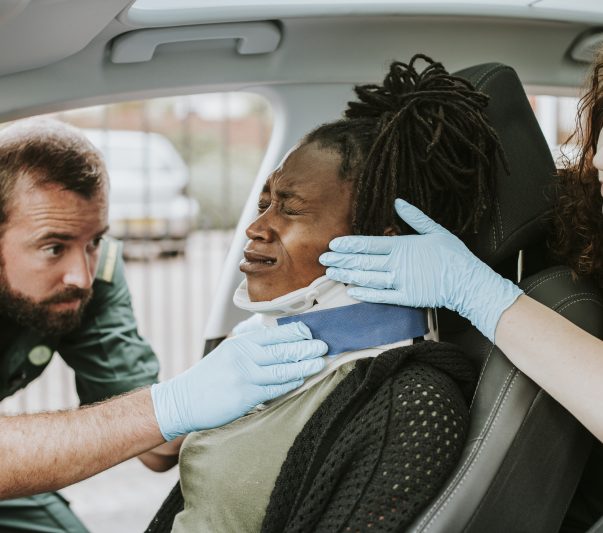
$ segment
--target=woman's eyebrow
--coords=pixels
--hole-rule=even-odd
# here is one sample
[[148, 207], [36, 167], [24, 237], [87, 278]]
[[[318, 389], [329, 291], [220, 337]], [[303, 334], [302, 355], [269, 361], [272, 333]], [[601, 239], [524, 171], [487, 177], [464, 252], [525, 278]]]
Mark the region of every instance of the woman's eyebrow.
[[295, 198], [301, 200], [305, 199], [300, 194], [293, 190], [289, 189], [283, 189], [281, 190], [276, 190], [275, 192], [276, 196], [280, 198], [281, 199], [288, 199]]
[[278, 184], [272, 183], [268, 180], [263, 186], [261, 194], [269, 194], [273, 193], [280, 199], [285, 200], [295, 198], [295, 199], [304, 200], [304, 197], [298, 193], [295, 189], [289, 188], [279, 188]]

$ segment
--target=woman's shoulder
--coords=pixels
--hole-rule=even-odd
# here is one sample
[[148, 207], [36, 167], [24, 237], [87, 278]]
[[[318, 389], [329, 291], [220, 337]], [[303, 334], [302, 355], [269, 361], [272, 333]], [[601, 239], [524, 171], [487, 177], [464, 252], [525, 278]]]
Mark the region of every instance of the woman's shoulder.
[[440, 394], [446, 391], [455, 396], [460, 393], [468, 404], [473, 393], [477, 378], [477, 370], [472, 362], [461, 349], [452, 344], [429, 341], [425, 341], [411, 346], [391, 349], [383, 353], [371, 361], [362, 361], [356, 368], [357, 372], [362, 376], [363, 386], [377, 388], [383, 386], [391, 380], [402, 387], [401, 394], [405, 396], [421, 388], [424, 396], [433, 396], [436, 392]]

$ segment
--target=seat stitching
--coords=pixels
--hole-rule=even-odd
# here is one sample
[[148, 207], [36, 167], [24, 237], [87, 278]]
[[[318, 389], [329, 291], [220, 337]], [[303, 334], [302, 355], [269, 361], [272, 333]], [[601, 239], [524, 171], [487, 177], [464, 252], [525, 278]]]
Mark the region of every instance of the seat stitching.
[[564, 271], [560, 272], [557, 272], [549, 274], [543, 278], [539, 278], [538, 280], [535, 280], [528, 285], [524, 291], [526, 293], [533, 292], [533, 290], [544, 283], [564, 276], [568, 276], [569, 272]]
[[585, 301], [589, 301], [595, 303], [601, 307], [603, 307], [603, 305], [600, 300], [590, 297], [592, 298], [583, 298], [573, 301], [569, 302], [564, 306], [558, 309], [558, 313], [577, 303]]
[[[557, 309], [557, 307], [562, 305], [567, 302], [573, 300], [574, 298], [586, 296], [593, 298], [592, 293], [588, 292], [584, 292], [580, 293], [576, 293], [565, 297], [550, 306], [550, 308], [558, 312], [562, 311], [565, 307]], [[575, 301], [585, 301], [581, 299]]]
[[498, 198], [495, 199], [495, 204], [497, 215], [498, 215], [499, 223], [501, 237], [501, 241], [504, 241], [504, 231], [501, 214], [500, 208], [500, 204], [498, 200]]
[[[490, 350], [489, 350], [483, 365], [482, 366], [480, 371], [478, 380], [475, 388], [474, 397], [478, 389], [483, 377], [485, 373], [486, 368], [489, 361], [493, 352], [495, 345], [491, 344]], [[470, 403], [473, 403], [473, 399], [472, 397], [472, 402]]]
[[559, 278], [559, 277], [568, 276], [570, 272], [564, 271], [559, 271], [550, 273], [543, 277], [532, 281], [526, 288], [526, 291], [530, 291], [545, 282], [551, 280]]
[[[488, 415], [484, 428], [478, 435], [478, 439], [482, 442], [474, 447], [470, 456], [462, 463], [461, 467], [445, 491], [436, 501], [432, 507], [438, 507], [443, 500], [447, 500], [444, 503], [432, 517], [425, 516], [417, 526], [420, 529], [428, 521], [426, 532], [431, 527], [431, 523], [440, 513], [446, 506], [449, 500], [463, 483], [466, 476], [471, 470], [475, 461], [481, 455], [484, 446], [500, 413], [500, 408], [505, 402], [517, 376], [519, 373], [514, 366], [509, 372], [499, 392], [492, 408]], [[450, 487], [455, 484], [460, 477], [460, 481], [453, 490]], [[499, 406], [498, 404], [503, 394], [505, 396]], [[475, 448], [479, 448], [476, 455]]]
[[[499, 392], [491, 410], [487, 418], [485, 426], [487, 425], [493, 414], [496, 409], [496, 406], [499, 401], [502, 394], [505, 389], [506, 384], [509, 380], [509, 376], [513, 373], [515, 367], [513, 367], [505, 379], [505, 381]], [[476, 386], [476, 391], [484, 375], [487, 364], [494, 350], [494, 345], [492, 345], [485, 362], [480, 372], [480, 376], [478, 382]], [[483, 436], [487, 429], [483, 429], [473, 440], [474, 441], [480, 440]]]
[[[429, 530], [438, 516], [447, 506], [458, 491], [466, 479], [467, 476], [471, 471], [476, 461], [480, 456], [502, 410], [498, 409], [491, 426], [490, 426], [479, 450], [469, 465], [465, 472], [462, 473], [460, 481], [458, 483], [449, 495], [444, 494], [437, 500], [436, 504], [439, 504], [442, 499], [445, 498], [443, 504], [429, 520], [429, 522], [425, 531]], [[517, 378], [520, 374], [519, 370], [515, 369], [508, 375], [515, 374], [508, 388], [505, 393], [505, 396], [500, 406], [501, 408], [505, 403], [511, 390], [516, 382]], [[460, 471], [451, 482], [454, 484], [461, 473]], [[467, 460], [463, 463], [466, 464]]]
[[487, 70], [478, 78], [474, 84], [475, 88], [481, 89], [481, 87], [477, 87], [483, 82], [485, 84], [492, 77], [499, 72], [503, 70], [511, 70], [511, 68], [505, 65], [501, 64], [491, 70]]
[[[477, 79], [474, 84], [477, 89], [482, 83], [485, 84], [489, 81], [489, 79], [499, 72], [503, 70], [509, 69], [509, 67], [505, 65], [499, 65], [491, 69], [486, 69]], [[501, 236], [501, 241], [504, 240], [504, 231], [502, 225], [502, 220], [500, 211], [500, 207], [499, 203], [498, 198], [495, 198], [495, 209], [498, 217]], [[498, 244], [496, 232], [496, 225], [492, 225], [492, 238], [493, 248], [495, 251], [498, 247]]]

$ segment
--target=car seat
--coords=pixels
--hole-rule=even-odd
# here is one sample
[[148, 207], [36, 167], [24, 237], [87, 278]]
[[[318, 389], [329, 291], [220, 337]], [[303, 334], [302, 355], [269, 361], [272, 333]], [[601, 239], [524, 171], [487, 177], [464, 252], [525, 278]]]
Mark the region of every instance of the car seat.
[[[439, 495], [417, 518], [408, 531], [417, 532], [553, 532], [558, 531], [587, 459], [594, 438], [567, 411], [509, 362], [501, 351], [472, 327], [468, 321], [451, 312], [438, 310], [440, 339], [459, 345], [481, 365], [480, 379], [472, 402], [469, 434], [460, 462]], [[513, 68], [493, 63], [472, 67], [456, 73], [472, 82], [476, 88], [490, 96], [487, 113], [503, 144], [509, 163], [509, 175], [501, 168], [497, 176], [493, 214], [466, 243], [477, 256], [505, 276], [515, 280], [527, 275], [520, 285], [527, 294], [558, 312], [595, 336], [603, 337], [603, 298], [592, 282], [575, 278], [569, 268], [561, 266], [545, 268], [546, 221], [552, 202], [555, 167], [551, 155], [518, 77]]]
[[[546, 532], [557, 531], [581, 474], [593, 438], [571, 415], [510, 363], [500, 351], [465, 320], [451, 311], [438, 310], [439, 339], [460, 345], [481, 367], [480, 379], [472, 403], [469, 435], [459, 464], [435, 500], [422, 512], [408, 530], [414, 532]], [[509, 175], [501, 167], [497, 177], [493, 213], [476, 234], [464, 240], [475, 254], [505, 276], [515, 280], [518, 270], [529, 275], [522, 284], [526, 293], [561, 313], [580, 326], [598, 336], [603, 335], [603, 299], [595, 287], [586, 280], [574, 280], [570, 269], [563, 267], [543, 268], [546, 230], [545, 216], [551, 205], [551, 187], [555, 170], [552, 157], [518, 77], [513, 68], [492, 62], [456, 73], [470, 81], [480, 90], [490, 96], [487, 113], [503, 144], [509, 163]], [[162, 531], [182, 507], [180, 488], [176, 485], [151, 524], [148, 531]]]
[[587, 533], [603, 533], [603, 517], [601, 517], [588, 531]]

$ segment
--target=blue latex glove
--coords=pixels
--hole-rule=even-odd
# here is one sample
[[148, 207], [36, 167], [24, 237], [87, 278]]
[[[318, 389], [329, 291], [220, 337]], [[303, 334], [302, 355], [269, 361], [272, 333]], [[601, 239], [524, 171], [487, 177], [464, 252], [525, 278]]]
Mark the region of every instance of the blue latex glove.
[[265, 328], [225, 340], [218, 347], [187, 371], [166, 382], [152, 385], [151, 391], [156, 417], [162, 434], [167, 441], [192, 431], [218, 427], [237, 419], [259, 404], [282, 395], [302, 385], [303, 378], [321, 371], [325, 364], [321, 356], [327, 352], [327, 344], [319, 340], [313, 340], [309, 328], [300, 322], [272, 328]]
[[334, 239], [330, 244], [331, 251], [320, 256], [320, 262], [328, 267], [326, 274], [330, 279], [362, 286], [349, 289], [349, 295], [362, 301], [420, 307], [447, 307], [467, 318], [486, 336], [493, 342], [497, 323], [501, 315], [517, 298], [523, 291], [475, 257], [460, 240], [415, 207], [397, 198], [395, 208], [399, 216], [421, 235], [386, 237], [349, 236]]

